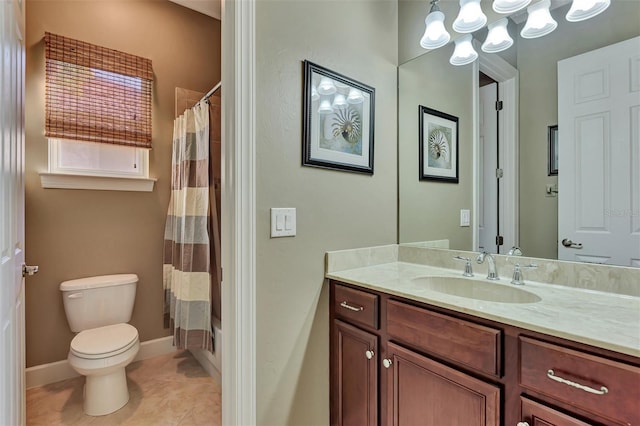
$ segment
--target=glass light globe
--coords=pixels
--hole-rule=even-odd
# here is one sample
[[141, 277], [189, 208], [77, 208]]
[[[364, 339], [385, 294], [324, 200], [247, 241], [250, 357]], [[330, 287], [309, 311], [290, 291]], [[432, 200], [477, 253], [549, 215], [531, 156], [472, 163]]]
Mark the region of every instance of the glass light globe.
[[508, 18], [502, 18], [488, 26], [488, 34], [486, 39], [480, 48], [487, 53], [496, 53], [507, 49], [513, 45], [514, 41], [510, 36], [507, 28], [508, 22]]
[[531, 0], [494, 0], [492, 7], [495, 12], [503, 14], [509, 14], [517, 11], [527, 6], [531, 3]]
[[420, 42], [420, 46], [426, 49], [436, 49], [443, 46], [448, 43], [450, 39], [450, 35], [446, 30], [444, 24], [445, 15], [439, 11], [430, 12], [425, 19], [425, 26], [426, 24], [425, 32]]
[[344, 95], [342, 94], [336, 94], [333, 101], [332, 107], [338, 109], [346, 108], [347, 106], [347, 102]]
[[317, 89], [318, 93], [322, 95], [333, 95], [337, 90], [334, 84], [330, 79], [326, 77], [322, 77]]
[[572, 22], [577, 22], [585, 20], [600, 14], [608, 8], [610, 4], [610, 0], [573, 0], [572, 5], [566, 16], [567, 21]]
[[324, 114], [333, 112], [333, 107], [332, 109], [331, 102], [327, 99], [323, 99], [320, 103], [319, 110], [318, 108], [318, 113]]
[[486, 24], [487, 18], [480, 6], [480, 0], [460, 0], [460, 10], [458, 15], [453, 24], [453, 29], [459, 33], [470, 33], [478, 30]]
[[550, 33], [555, 30], [558, 24], [552, 17], [549, 10], [550, 4], [550, 0], [543, 0], [527, 8], [528, 16], [526, 23], [520, 34], [524, 38], [528, 39], [541, 37]]
[[454, 52], [449, 61], [452, 65], [459, 66], [465, 65], [471, 63], [477, 59], [478, 54], [473, 47], [471, 42], [473, 37], [469, 34], [461, 37], [455, 40], [455, 47]]
[[353, 88], [351, 88], [347, 97], [347, 102], [350, 104], [358, 104], [362, 103], [364, 99], [362, 94], [360, 90]]

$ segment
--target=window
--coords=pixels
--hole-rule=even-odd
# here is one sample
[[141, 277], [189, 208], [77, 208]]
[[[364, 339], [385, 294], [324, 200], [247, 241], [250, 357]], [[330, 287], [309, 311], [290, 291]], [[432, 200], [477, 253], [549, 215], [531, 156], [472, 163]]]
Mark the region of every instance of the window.
[[[136, 179], [151, 181], [152, 190], [154, 179], [148, 179], [148, 151], [151, 147], [151, 103], [152, 75], [151, 60], [46, 32], [45, 37], [46, 71], [46, 120], [45, 135], [49, 140], [49, 172], [41, 174], [44, 188], [58, 186], [45, 186], [45, 180], [51, 185], [52, 179], [58, 181], [63, 178], [77, 181], [78, 176], [90, 177], [89, 181], [94, 182], [89, 189], [123, 189], [106, 187], [111, 184]], [[98, 176], [107, 178], [106, 182], [96, 186]], [[73, 184], [65, 183], [64, 188], [76, 188]], [[128, 191], [132, 188], [129, 181], [125, 186]]]

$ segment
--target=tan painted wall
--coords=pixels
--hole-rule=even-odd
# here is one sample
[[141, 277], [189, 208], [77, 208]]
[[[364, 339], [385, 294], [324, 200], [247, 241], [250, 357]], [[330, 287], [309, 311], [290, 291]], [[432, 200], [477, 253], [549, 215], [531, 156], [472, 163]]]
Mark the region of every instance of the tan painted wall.
[[[518, 38], [518, 67], [520, 76], [520, 245], [526, 255], [547, 258], [557, 258], [557, 234], [558, 198], [545, 197], [545, 184], [557, 184], [557, 177], [547, 176], [547, 126], [557, 124], [557, 61], [640, 35], [640, 1], [614, 1], [605, 12], [587, 21], [569, 24], [564, 18], [570, 5], [555, 10], [552, 14], [559, 24], [555, 31], [541, 39], [527, 40]], [[560, 189], [560, 196], [571, 196]]]
[[[67, 323], [58, 286], [61, 281], [84, 276], [118, 273], [137, 273], [140, 277], [132, 323], [138, 330], [142, 341], [167, 336], [168, 330], [163, 329], [162, 256], [164, 222], [169, 199], [172, 130], [174, 113], [174, 91], [176, 86], [207, 92], [220, 78], [220, 22], [167, 1], [148, 0], [76, 1], [43, 1], [27, 0], [26, 141], [26, 254], [28, 263], [41, 266], [39, 274], [29, 279], [26, 287], [27, 367], [66, 359], [72, 335]], [[152, 59], [155, 78], [153, 93], [153, 149], [150, 154], [150, 175], [159, 179], [152, 193], [47, 189], [41, 189], [38, 172], [47, 171], [47, 144], [44, 136], [44, 44], [42, 38], [45, 30]]]
[[[257, 1], [257, 98], [256, 103], [257, 175], [257, 425], [329, 425], [329, 354], [328, 289], [323, 280], [325, 251], [392, 243], [396, 243], [396, 127], [397, 5], [393, 0], [355, 0], [339, 2], [317, 0]], [[301, 166], [303, 59], [311, 61], [374, 87], [376, 91], [375, 114], [375, 174], [371, 176]], [[269, 239], [269, 211], [270, 207], [297, 207], [297, 237]]]
[[[472, 250], [472, 228], [459, 226], [459, 209], [472, 209], [473, 176], [472, 172], [473, 152], [473, 130], [472, 75], [473, 69], [471, 65], [458, 67], [448, 64], [450, 53], [447, 49], [437, 49], [399, 66], [399, 105], [398, 109], [399, 179], [399, 239], [400, 243], [432, 240], [449, 239], [451, 248]], [[459, 184], [419, 180], [419, 104], [458, 117], [459, 121]]]

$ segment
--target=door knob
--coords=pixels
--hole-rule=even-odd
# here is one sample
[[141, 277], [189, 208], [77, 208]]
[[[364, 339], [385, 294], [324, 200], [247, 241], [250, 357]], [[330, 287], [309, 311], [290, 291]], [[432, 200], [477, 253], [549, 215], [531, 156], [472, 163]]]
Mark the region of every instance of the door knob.
[[565, 247], [569, 248], [582, 249], [583, 245], [580, 243], [575, 243], [573, 242], [569, 239], [566, 238], [562, 240], [562, 245]]
[[35, 274], [39, 271], [39, 266], [29, 266], [23, 263], [22, 268], [22, 275], [23, 277], [36, 275]]
[[392, 364], [392, 360], [390, 359], [383, 359], [383, 364], [386, 369], [390, 368]]
[[365, 353], [366, 358], [370, 360], [371, 359], [372, 359], [375, 354], [374, 351], [370, 350], [367, 350]]

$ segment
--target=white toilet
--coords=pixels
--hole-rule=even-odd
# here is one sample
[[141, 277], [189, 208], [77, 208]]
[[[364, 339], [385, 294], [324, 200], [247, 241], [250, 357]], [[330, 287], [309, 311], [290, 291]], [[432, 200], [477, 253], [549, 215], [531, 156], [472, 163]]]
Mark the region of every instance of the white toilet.
[[73, 369], [86, 377], [84, 393], [84, 411], [87, 415], [100, 416], [114, 412], [128, 403], [129, 395], [127, 386], [125, 368], [135, 357], [139, 349], [138, 329], [126, 323], [131, 319], [138, 279], [135, 274], [112, 275], [91, 277], [66, 281], [60, 284], [67, 319], [72, 331], [78, 333], [71, 342], [68, 360]]

